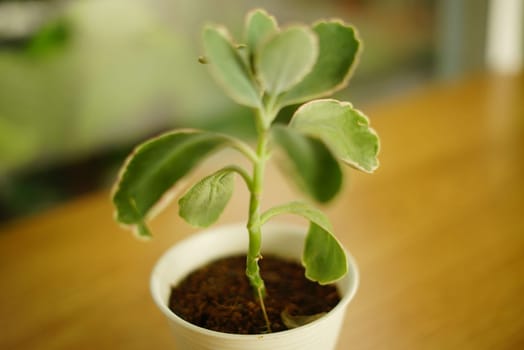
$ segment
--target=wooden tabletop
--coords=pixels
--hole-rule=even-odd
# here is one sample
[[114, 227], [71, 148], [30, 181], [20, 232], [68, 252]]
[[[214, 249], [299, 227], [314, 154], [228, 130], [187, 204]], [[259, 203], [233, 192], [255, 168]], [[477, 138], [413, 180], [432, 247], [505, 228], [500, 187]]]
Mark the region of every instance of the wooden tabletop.
[[[430, 86], [403, 97], [364, 108], [382, 139], [381, 168], [373, 176], [349, 171], [344, 192], [326, 209], [341, 240], [357, 259], [361, 270], [361, 286], [348, 311], [338, 349], [461, 349], [524, 349], [524, 75], [510, 77], [480, 76], [457, 82]], [[137, 240], [114, 224], [108, 192], [101, 192], [75, 201], [48, 212], [0, 227], [0, 349], [173, 349], [173, 343], [164, 318], [154, 306], [148, 291], [149, 275], [155, 260], [168, 246], [195, 231], [176, 217], [176, 204], [153, 220], [154, 239], [146, 243]], [[295, 197], [275, 168], [269, 167], [265, 186], [271, 186], [264, 198], [267, 207]], [[226, 223], [245, 220], [246, 193], [239, 182], [231, 203], [220, 222]]]

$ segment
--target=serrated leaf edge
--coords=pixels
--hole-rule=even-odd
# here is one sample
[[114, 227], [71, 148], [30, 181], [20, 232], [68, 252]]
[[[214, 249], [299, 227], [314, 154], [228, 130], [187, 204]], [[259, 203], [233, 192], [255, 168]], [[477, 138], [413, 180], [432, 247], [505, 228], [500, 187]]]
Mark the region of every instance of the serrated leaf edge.
[[[140, 239], [147, 239], [151, 238], [151, 234], [141, 234], [139, 226], [142, 225], [147, 229], [147, 222], [151, 220], [167, 207], [180, 194], [181, 190], [187, 187], [187, 180], [181, 179], [169, 190], [165, 192], [163, 196], [150, 208], [145, 216], [138, 223], [125, 223], [119, 219], [118, 207], [114, 201], [116, 193], [120, 190], [123, 178], [131, 161], [141, 149], [149, 144], [154, 142], [161, 138], [174, 134], [190, 133], [194, 134], [203, 133], [209, 133], [203, 130], [188, 128], [182, 128], [166, 132], [146, 140], [133, 148], [132, 152], [126, 157], [123, 164], [118, 171], [117, 178], [110, 191], [110, 200], [114, 204], [113, 218], [123, 229], [132, 231], [135, 236]], [[226, 138], [232, 143], [229, 146], [244, 154], [248, 158], [252, 160], [255, 155], [249, 153], [248, 148], [239, 141], [228, 135], [217, 133], [211, 133], [214, 135]]]
[[[248, 12], [245, 17], [244, 24], [244, 28], [247, 29], [251, 19], [257, 12], [259, 12], [267, 16], [274, 24], [276, 29], [277, 29], [277, 33], [280, 32], [280, 28], [277, 21], [276, 17], [268, 13], [265, 9], [261, 8], [255, 8]], [[247, 32], [245, 32], [244, 35], [244, 40], [247, 44]]]
[[[360, 36], [358, 29], [352, 25], [346, 23], [340, 19], [337, 18], [329, 20], [322, 20], [314, 22], [311, 27], [313, 31], [315, 26], [325, 23], [338, 23], [344, 27], [352, 29], [354, 33], [355, 39], [358, 44], [358, 48], [352, 63], [349, 69], [346, 74], [343, 78], [341, 82], [330, 89], [318, 94], [314, 94], [308, 95], [298, 98], [287, 100], [285, 95], [289, 90], [285, 92], [282, 96], [280, 100], [281, 106], [286, 106], [299, 103], [304, 101], [308, 101], [312, 99], [317, 99], [325, 97], [331, 95], [336, 92], [341, 90], [347, 86], [356, 69], [359, 64], [360, 60], [363, 50], [363, 42]], [[312, 71], [313, 66], [311, 70], [308, 74]]]
[[290, 120], [289, 125], [292, 126], [293, 121], [296, 115], [302, 110], [315, 103], [326, 102], [334, 102], [338, 104], [343, 108], [348, 107], [359, 115], [363, 117], [367, 122], [367, 127], [371, 134], [377, 137], [377, 152], [375, 156], [376, 160], [376, 165], [371, 169], [366, 169], [362, 167], [358, 164], [347, 159], [343, 159], [336, 154], [338, 153], [334, 151], [330, 145], [316, 135], [305, 132], [297, 130], [305, 134], [315, 138], [324, 143], [334, 156], [344, 163], [354, 168], [363, 172], [371, 174], [379, 168], [380, 163], [378, 157], [381, 147], [380, 139], [377, 132], [370, 125], [370, 119], [363, 112], [358, 109], [354, 108], [350, 102], [345, 101], [341, 101], [334, 99], [331, 98], [327, 99], [318, 99], [304, 103], [297, 109]]

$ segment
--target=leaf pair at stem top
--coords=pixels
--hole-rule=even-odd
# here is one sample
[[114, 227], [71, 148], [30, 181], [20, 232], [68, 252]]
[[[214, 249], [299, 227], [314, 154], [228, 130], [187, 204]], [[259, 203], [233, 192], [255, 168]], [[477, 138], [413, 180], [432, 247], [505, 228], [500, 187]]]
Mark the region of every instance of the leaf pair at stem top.
[[[274, 17], [261, 10], [255, 10], [247, 15], [244, 33], [245, 44], [241, 45], [235, 43], [225, 27], [208, 26], [204, 29], [203, 38], [206, 55], [211, 63], [211, 72], [230, 97], [238, 103], [255, 108], [262, 108], [265, 102], [270, 102], [268, 107], [278, 109], [287, 105], [299, 103], [330, 94], [342, 88], [346, 85], [359, 52], [360, 42], [353, 28], [339, 21], [321, 21], [312, 26], [296, 25], [280, 29]], [[270, 124], [272, 120], [265, 120]]]
[[[247, 258], [247, 274], [253, 286], [262, 295], [264, 287], [258, 269], [262, 225], [274, 216], [287, 213], [302, 216], [310, 222], [302, 258], [307, 277], [320, 283], [331, 283], [344, 275], [347, 267], [344, 250], [334, 235], [328, 219], [322, 212], [309, 204], [298, 202], [286, 203], [261, 213], [260, 204], [265, 164], [272, 148], [279, 151], [282, 169], [299, 188], [316, 202], [326, 202], [333, 198], [340, 189], [342, 181], [341, 162], [365, 172], [373, 172], [378, 166], [379, 141], [366, 116], [349, 103], [330, 99], [311, 100], [333, 93], [346, 85], [359, 53], [360, 43], [353, 28], [339, 21], [322, 21], [311, 26], [296, 25], [280, 29], [275, 19], [262, 10], [255, 10], [247, 15], [243, 43], [235, 43], [225, 28], [220, 26], [208, 26], [204, 28], [203, 38], [206, 60], [213, 76], [231, 98], [238, 103], [254, 108], [258, 133], [256, 148], [230, 136], [197, 130], [175, 130], [148, 141], [137, 147], [124, 166], [114, 192], [113, 200], [118, 222], [135, 227], [141, 236], [150, 236], [145, 222], [153, 207], [169, 189], [209, 155], [224, 147], [233, 148], [245, 156], [253, 166], [251, 173], [235, 165], [228, 165], [203, 179], [187, 191], [179, 201], [181, 217], [195, 226], [208, 226], [216, 221], [227, 204], [233, 192], [233, 178], [236, 173], [243, 178], [251, 194], [247, 227], [251, 238]], [[287, 125], [272, 123], [282, 107], [303, 102]]]

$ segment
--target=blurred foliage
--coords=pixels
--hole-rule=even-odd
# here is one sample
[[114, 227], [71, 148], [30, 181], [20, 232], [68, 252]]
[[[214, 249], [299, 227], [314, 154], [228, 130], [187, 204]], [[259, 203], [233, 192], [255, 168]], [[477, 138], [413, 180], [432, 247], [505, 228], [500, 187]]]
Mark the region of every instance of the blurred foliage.
[[[434, 55], [432, 40], [434, 34], [433, 1], [390, 0], [386, 1], [346, 0], [328, 0], [321, 2], [298, 0], [279, 1], [275, 0], [253, 1], [231, 0], [213, 1], [171, 0], [90, 0], [86, 1], [32, 1], [0, 2], [0, 217], [14, 216], [31, 211], [24, 205], [42, 208], [37, 202], [49, 203], [108, 184], [104, 179], [114, 176], [115, 169], [132, 145], [165, 129], [179, 126], [203, 128], [217, 131], [232, 130], [241, 137], [249, 138], [253, 131], [252, 118], [247, 117], [249, 109], [236, 106], [219, 91], [198, 59], [201, 54], [200, 29], [205, 22], [218, 22], [227, 24], [237, 38], [240, 34], [242, 14], [254, 7], [263, 7], [276, 14], [285, 22], [310, 22], [318, 18], [340, 17], [358, 27], [365, 46], [359, 67], [348, 90], [338, 93], [337, 97], [352, 100], [356, 105], [402, 90], [413, 79], [430, 74]], [[76, 177], [87, 185], [78, 186], [66, 181], [54, 181], [67, 177]], [[293, 112], [292, 105], [282, 112], [278, 119], [286, 120]], [[90, 176], [68, 170], [83, 168]]]
[[28, 41], [28, 43], [26, 50], [28, 55], [37, 57], [48, 54], [54, 50], [63, 48], [67, 43], [71, 36], [71, 25], [64, 17], [46, 24]]

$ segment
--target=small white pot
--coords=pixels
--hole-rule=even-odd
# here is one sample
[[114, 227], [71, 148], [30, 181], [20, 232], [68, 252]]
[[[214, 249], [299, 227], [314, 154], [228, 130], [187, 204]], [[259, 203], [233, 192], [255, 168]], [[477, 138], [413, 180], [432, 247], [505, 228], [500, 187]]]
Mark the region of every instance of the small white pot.
[[[175, 339], [177, 350], [302, 350], [331, 350], [335, 348], [343, 320], [345, 311], [357, 288], [359, 279], [357, 267], [352, 257], [348, 253], [348, 274], [337, 283], [342, 299], [333, 310], [321, 318], [306, 325], [290, 330], [268, 334], [246, 335], [223, 333], [196, 326], [184, 320], [172, 312], [168, 307], [168, 303], [171, 287], [193, 271], [213, 260], [232, 255], [246, 252], [248, 244], [248, 235], [244, 225], [229, 225], [209, 229], [193, 235], [170, 248], [159, 260], [153, 270], [151, 280], [151, 290], [154, 301], [167, 318]], [[264, 225], [262, 235], [262, 254], [272, 254], [300, 261], [307, 229], [293, 225], [277, 223]]]

